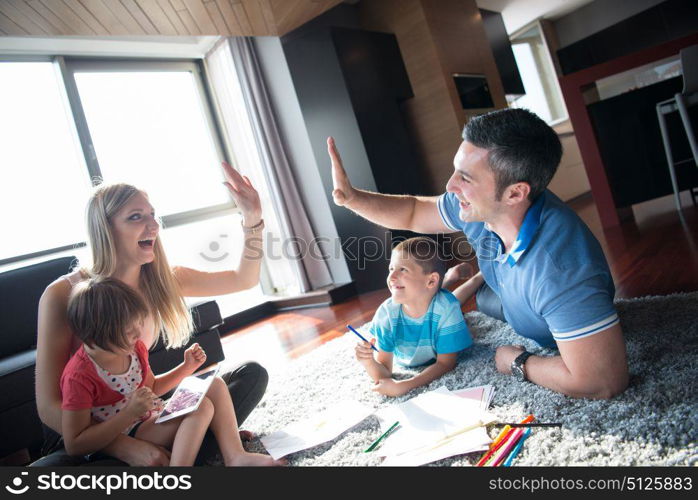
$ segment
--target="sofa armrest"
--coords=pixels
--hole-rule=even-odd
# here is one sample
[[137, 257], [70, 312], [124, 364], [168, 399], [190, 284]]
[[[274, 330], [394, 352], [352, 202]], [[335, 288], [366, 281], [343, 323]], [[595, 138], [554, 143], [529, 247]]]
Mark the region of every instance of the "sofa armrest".
[[223, 321], [218, 304], [215, 300], [210, 300], [190, 306], [190, 308], [194, 325], [194, 335], [223, 325]]
[[[196, 304], [190, 307], [194, 327], [192, 337], [194, 337], [201, 333], [219, 327], [223, 322], [219, 308], [215, 301], [208, 301]], [[165, 349], [164, 343], [160, 335], [155, 345], [151, 347], [150, 352], [151, 357], [155, 353]]]

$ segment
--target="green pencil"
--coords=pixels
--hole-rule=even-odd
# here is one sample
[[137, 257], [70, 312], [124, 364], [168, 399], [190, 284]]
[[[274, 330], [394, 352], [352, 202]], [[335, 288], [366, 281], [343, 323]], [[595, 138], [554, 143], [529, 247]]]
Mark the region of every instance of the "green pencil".
[[365, 451], [366, 452], [370, 452], [374, 450], [380, 442], [384, 439], [396, 429], [399, 425], [399, 421], [396, 421], [393, 425], [374, 441]]

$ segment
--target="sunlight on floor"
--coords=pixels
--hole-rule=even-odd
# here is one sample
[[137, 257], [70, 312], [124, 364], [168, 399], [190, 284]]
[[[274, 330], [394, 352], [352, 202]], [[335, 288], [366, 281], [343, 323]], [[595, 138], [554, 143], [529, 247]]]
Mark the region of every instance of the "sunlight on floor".
[[226, 365], [238, 365], [247, 361], [255, 361], [261, 364], [270, 371], [283, 367], [293, 358], [297, 357], [311, 349], [305, 349], [299, 353], [299, 348], [318, 345], [322, 343], [320, 337], [322, 333], [317, 327], [323, 322], [319, 319], [294, 313], [282, 313], [274, 317], [274, 323], [260, 322], [246, 328], [234, 334], [225, 336], [222, 340]]

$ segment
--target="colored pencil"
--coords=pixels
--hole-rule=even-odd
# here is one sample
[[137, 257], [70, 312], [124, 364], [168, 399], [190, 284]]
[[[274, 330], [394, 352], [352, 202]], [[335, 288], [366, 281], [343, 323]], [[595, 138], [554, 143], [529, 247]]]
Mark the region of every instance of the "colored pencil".
[[515, 428], [522, 427], [562, 427], [562, 423], [498, 423], [494, 426], [502, 426]]
[[399, 421], [397, 421], [389, 428], [370, 445], [365, 451], [366, 452], [371, 452], [376, 448], [378, 444], [395, 430], [396, 430], [399, 425]]
[[511, 427], [510, 425], [505, 425], [498, 435], [491, 444], [490, 446], [490, 450], [494, 448], [506, 435], [509, 431], [510, 431]]
[[526, 430], [519, 428], [514, 430], [512, 434], [505, 444], [501, 447], [499, 451], [490, 459], [486, 465], [493, 466], [500, 466], [501, 464], [507, 457], [516, 445]]
[[[515, 430], [510, 428], [510, 429], [501, 439], [498, 435], [499, 442], [484, 455], [476, 464], [476, 466], [483, 466], [492, 456], [507, 440]], [[528, 423], [535, 419], [534, 415], [529, 415], [520, 422], [522, 424]]]
[[507, 467], [511, 465], [512, 461], [516, 458], [523, 446], [524, 442], [528, 437], [531, 433], [532, 428], [528, 428], [521, 437], [519, 441], [502, 465]]
[[369, 343], [369, 344], [374, 351], [378, 352], [377, 348], [372, 344], [350, 325], [347, 325], [348, 328], [362, 340], [365, 342]]

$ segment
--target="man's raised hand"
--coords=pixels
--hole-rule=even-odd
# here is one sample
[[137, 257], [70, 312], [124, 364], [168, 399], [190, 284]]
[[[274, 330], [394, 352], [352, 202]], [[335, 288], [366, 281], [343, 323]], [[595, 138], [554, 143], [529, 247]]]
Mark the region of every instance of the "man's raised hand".
[[332, 165], [333, 191], [332, 193], [335, 204], [339, 206], [344, 206], [348, 204], [355, 195], [355, 189], [353, 188], [343, 167], [341, 158], [332, 137], [328, 137], [327, 141], [328, 151]]

